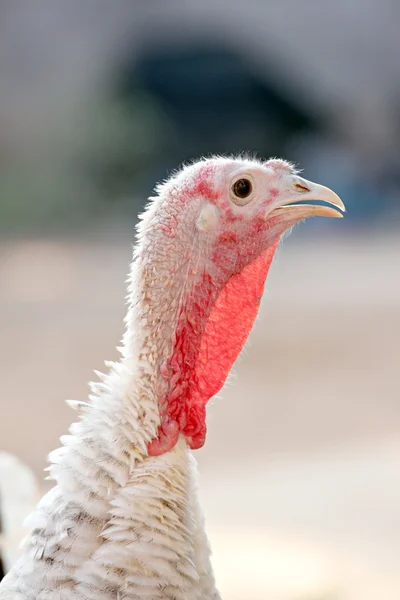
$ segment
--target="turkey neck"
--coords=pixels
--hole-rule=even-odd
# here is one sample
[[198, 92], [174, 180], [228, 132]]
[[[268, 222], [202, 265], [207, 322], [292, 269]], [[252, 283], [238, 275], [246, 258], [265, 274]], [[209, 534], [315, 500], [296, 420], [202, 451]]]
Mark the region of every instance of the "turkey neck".
[[123, 362], [132, 372], [132, 376], [153, 400], [159, 410], [160, 424], [157, 439], [149, 447], [150, 454], [160, 454], [171, 449], [176, 442], [180, 431], [184, 433], [191, 446], [196, 447], [191, 441], [198, 435], [204, 442], [205, 432], [205, 407], [195, 403], [196, 378], [194, 372], [201, 338], [213, 305], [221, 288], [207, 270], [209, 248], [195, 228], [173, 234], [162, 229], [148, 230], [136, 249], [130, 275], [129, 298], [129, 308], [126, 320], [127, 329], [124, 337]]

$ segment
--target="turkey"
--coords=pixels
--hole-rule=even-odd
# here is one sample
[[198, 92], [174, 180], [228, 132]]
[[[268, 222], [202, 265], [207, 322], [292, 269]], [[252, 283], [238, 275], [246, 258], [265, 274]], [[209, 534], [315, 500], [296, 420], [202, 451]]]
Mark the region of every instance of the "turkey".
[[[0, 600], [129, 600], [170, 598], [176, 600], [220, 599], [210, 562], [210, 550], [196, 491], [196, 465], [191, 450], [203, 446], [206, 436], [206, 404], [221, 388], [248, 335], [257, 314], [268, 270], [283, 233], [308, 216], [341, 217], [345, 207], [334, 191], [301, 178], [290, 163], [275, 158], [263, 163], [253, 159], [216, 157], [189, 164], [158, 187], [140, 221], [129, 281], [129, 305], [119, 363], [107, 363], [107, 375], [97, 373], [100, 383], [93, 384], [89, 402], [69, 402], [80, 416], [61, 440], [61, 448], [51, 453], [49, 472], [56, 485], [40, 502], [26, 523], [31, 529], [20, 557], [0, 585]], [[325, 204], [306, 204], [317, 199]]]

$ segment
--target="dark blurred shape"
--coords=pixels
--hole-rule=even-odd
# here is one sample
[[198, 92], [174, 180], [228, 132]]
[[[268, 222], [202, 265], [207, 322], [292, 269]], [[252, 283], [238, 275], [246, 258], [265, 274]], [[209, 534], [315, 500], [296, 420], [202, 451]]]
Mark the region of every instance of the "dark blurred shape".
[[[232, 14], [215, 15], [211, 9], [206, 20], [199, 18], [196, 2], [173, 7], [160, 3], [128, 4], [103, 13], [96, 3], [96, 27], [91, 10], [66, 2], [44, 13], [8, 9], [0, 37], [4, 64], [0, 119], [0, 233], [14, 234], [90, 228], [108, 230], [118, 223], [132, 223], [157, 182], [167, 177], [183, 162], [209, 155], [247, 153], [261, 157], [282, 156], [301, 166], [307, 177], [333, 187], [342, 196], [349, 211], [341, 227], [376, 227], [378, 218], [386, 225], [399, 223], [398, 103], [395, 93], [396, 76], [377, 68], [358, 73], [372, 45], [367, 45], [361, 54], [351, 52], [360, 21], [355, 9], [351, 21], [342, 17], [343, 7], [333, 3], [324, 17], [332, 29], [341, 20], [350, 27], [333, 40], [331, 30], [325, 32], [320, 46], [312, 37], [299, 36], [296, 9], [306, 16], [304, 22], [318, 22], [319, 17], [307, 2], [299, 10], [294, 3], [289, 14], [278, 2], [273, 10], [259, 3], [255, 20], [243, 6], [240, 31], [228, 36], [219, 36], [218, 19], [226, 26]], [[304, 228], [336, 228], [338, 224], [316, 219], [307, 223]], [[390, 6], [386, 1], [385, 38], [396, 40], [393, 31], [389, 36]], [[14, 39], [24, 39], [30, 53], [15, 47]], [[385, 102], [379, 102], [381, 74], [385, 82]], [[375, 22], [372, 4], [368, 16], [371, 27]], [[364, 82], [369, 93], [360, 94]]]
[[157, 99], [173, 129], [173, 135], [162, 142], [166, 151], [158, 165], [158, 171], [165, 177], [165, 167], [171, 169], [189, 158], [212, 154], [249, 152], [267, 157], [283, 154], [289, 137], [302, 131], [318, 131], [318, 124], [314, 116], [305, 112], [290, 99], [285, 97], [268, 78], [261, 79], [239, 55], [222, 47], [205, 43], [203, 44], [160, 47], [145, 52], [136, 60], [128, 60], [116, 85], [117, 95], [125, 99], [128, 105], [133, 102], [139, 92], [148, 93]]

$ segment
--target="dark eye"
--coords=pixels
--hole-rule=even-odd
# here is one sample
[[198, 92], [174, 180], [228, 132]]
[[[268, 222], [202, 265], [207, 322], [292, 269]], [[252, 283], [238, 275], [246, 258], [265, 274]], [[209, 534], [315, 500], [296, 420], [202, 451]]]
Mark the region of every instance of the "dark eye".
[[251, 194], [252, 190], [252, 184], [250, 180], [244, 178], [236, 181], [233, 185], [233, 192], [235, 196], [242, 199], [246, 198]]

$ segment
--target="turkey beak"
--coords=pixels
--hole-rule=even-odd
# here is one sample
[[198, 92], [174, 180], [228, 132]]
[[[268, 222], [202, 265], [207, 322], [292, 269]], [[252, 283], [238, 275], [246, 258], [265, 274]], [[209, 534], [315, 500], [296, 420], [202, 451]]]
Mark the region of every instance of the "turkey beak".
[[[274, 208], [266, 217], [281, 215], [285, 221], [296, 221], [313, 216], [323, 216], [335, 218], [343, 218], [342, 212], [346, 211], [344, 204], [337, 194], [330, 189], [322, 185], [317, 184], [297, 176], [291, 176], [289, 184], [289, 193], [286, 199], [279, 200], [279, 205]], [[324, 202], [324, 204], [317, 205], [303, 203], [309, 200], [316, 200]]]

